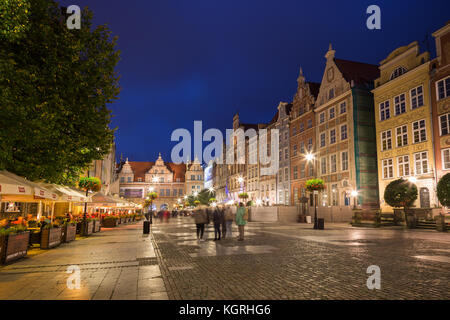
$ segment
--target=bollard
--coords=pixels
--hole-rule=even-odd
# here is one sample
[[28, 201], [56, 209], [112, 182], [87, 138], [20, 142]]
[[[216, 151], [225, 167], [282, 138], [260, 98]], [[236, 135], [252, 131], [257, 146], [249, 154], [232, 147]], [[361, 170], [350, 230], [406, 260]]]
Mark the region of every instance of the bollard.
[[143, 228], [143, 234], [149, 234], [150, 232], [150, 221], [144, 221]]

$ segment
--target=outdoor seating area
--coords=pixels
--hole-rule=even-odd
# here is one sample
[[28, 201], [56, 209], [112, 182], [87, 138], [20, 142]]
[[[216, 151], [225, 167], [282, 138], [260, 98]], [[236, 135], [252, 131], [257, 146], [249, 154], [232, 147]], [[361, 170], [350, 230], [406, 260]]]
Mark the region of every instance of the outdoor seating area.
[[77, 236], [85, 237], [101, 231], [102, 226], [111, 227], [111, 220], [117, 223], [115, 225], [141, 220], [140, 206], [118, 198], [108, 196], [98, 193], [87, 195], [82, 191], [64, 186], [31, 181], [7, 171], [0, 171], [0, 264], [7, 264], [26, 256], [29, 249], [47, 250], [58, 247], [61, 243], [66, 243], [76, 240]]

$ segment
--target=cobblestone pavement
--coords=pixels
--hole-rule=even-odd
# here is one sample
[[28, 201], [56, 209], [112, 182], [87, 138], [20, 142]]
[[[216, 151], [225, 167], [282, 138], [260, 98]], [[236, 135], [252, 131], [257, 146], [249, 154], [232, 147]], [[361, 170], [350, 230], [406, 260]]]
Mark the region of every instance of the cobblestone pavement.
[[[236, 241], [237, 227], [233, 229], [233, 238], [213, 242], [214, 233], [211, 224], [207, 229], [208, 241], [198, 243], [196, 239], [195, 227], [190, 218], [177, 218], [166, 224], [153, 224], [153, 243], [169, 298], [174, 299], [357, 299], [450, 299], [450, 234], [429, 230], [375, 229], [354, 228], [344, 224], [327, 224], [325, 230], [313, 230], [311, 225], [301, 224], [286, 225], [269, 223], [250, 223], [246, 228], [245, 242]], [[372, 264], [381, 268], [381, 290], [368, 290], [366, 283], [368, 278], [367, 269]]]
[[[380, 229], [353, 228], [343, 224], [326, 224], [326, 230], [312, 230], [311, 225], [299, 224], [248, 223], [244, 242], [236, 241], [237, 227], [233, 226], [233, 238], [212, 242], [214, 236], [211, 224], [206, 231], [207, 241], [198, 243], [195, 234], [195, 226], [191, 218], [176, 218], [167, 223], [155, 222], [152, 227], [152, 235], [142, 235], [142, 223], [110, 229], [42, 253], [34, 254], [13, 264], [0, 268], [0, 299], [185, 299], [406, 299], [449, 299], [450, 269], [450, 234], [424, 230]], [[366, 271], [369, 265], [378, 265], [381, 269], [381, 290], [369, 290], [365, 284], [369, 275]], [[80, 266], [81, 274], [81, 286], [79, 290], [72, 290], [67, 287], [67, 268], [72, 265]]]
[[[162, 300], [168, 298], [149, 235], [142, 235], [142, 222], [109, 229], [104, 229], [99, 233], [94, 234], [87, 238], [78, 240], [38, 254], [31, 253], [28, 257], [7, 266], [0, 268], [0, 300], [11, 299], [42, 300], [53, 299], [91, 299], [95, 300], [124, 299]], [[80, 270], [80, 289], [68, 289], [67, 280], [72, 274], [67, 273], [68, 267], [72, 265], [78, 266]]]

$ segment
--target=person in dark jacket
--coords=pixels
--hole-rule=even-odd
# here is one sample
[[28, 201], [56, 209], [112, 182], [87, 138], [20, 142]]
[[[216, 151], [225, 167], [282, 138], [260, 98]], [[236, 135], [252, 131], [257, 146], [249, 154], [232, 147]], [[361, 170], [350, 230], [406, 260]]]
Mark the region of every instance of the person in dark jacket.
[[221, 225], [222, 225], [224, 220], [224, 216], [223, 211], [216, 207], [215, 207], [213, 211], [213, 215], [214, 231], [215, 236], [214, 241], [219, 240], [221, 240]]

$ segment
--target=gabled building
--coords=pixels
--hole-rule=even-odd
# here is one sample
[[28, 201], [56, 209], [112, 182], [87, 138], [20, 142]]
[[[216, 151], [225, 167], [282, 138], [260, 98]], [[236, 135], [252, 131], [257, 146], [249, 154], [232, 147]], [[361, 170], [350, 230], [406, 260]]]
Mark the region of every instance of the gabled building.
[[[316, 128], [314, 114], [314, 106], [320, 87], [320, 83], [306, 82], [302, 69], [300, 69], [300, 73], [297, 82], [298, 84], [297, 91], [293, 99], [293, 106], [290, 115], [290, 170], [291, 204], [296, 205], [300, 204], [300, 199], [307, 196], [305, 187], [306, 181], [316, 176], [316, 169], [314, 163], [307, 161], [305, 157], [307, 153], [315, 153], [316, 140], [315, 139], [315, 130]], [[313, 205], [312, 200], [310, 200], [310, 204]]]
[[120, 167], [118, 172], [120, 189], [120, 196], [131, 200], [137, 203], [144, 203], [148, 193], [153, 191], [158, 194], [158, 198], [153, 202], [158, 210], [163, 204], [170, 209], [181, 200], [186, 193], [186, 164], [177, 164], [163, 161], [160, 153], [158, 159], [154, 162], [130, 161], [126, 160]]
[[335, 58], [335, 51], [330, 44], [329, 50], [326, 54], [326, 64], [318, 96], [315, 105], [316, 145], [315, 163], [318, 177], [323, 179], [327, 189], [321, 193], [319, 205], [332, 208], [332, 214], [338, 214], [342, 208], [352, 206], [351, 199], [352, 191], [358, 191], [357, 205], [365, 208], [378, 207], [378, 191], [376, 149], [375, 118], [372, 89], [374, 80], [379, 77], [378, 67], [374, 65]]
[[435, 154], [437, 181], [450, 171], [450, 20], [445, 26], [433, 33], [435, 39], [437, 56], [431, 63], [431, 86], [430, 90], [431, 96], [431, 102], [433, 113], [433, 127]]
[[408, 45], [398, 48], [389, 54], [387, 58], [380, 62], [380, 76], [375, 82], [374, 96], [377, 139], [377, 147], [379, 190], [381, 209], [386, 212], [394, 210], [384, 202], [384, 192], [387, 185], [394, 180], [401, 178], [407, 179], [416, 184], [419, 192], [419, 197], [414, 206], [422, 208], [429, 208], [437, 205], [436, 192], [436, 182], [434, 170], [433, 129], [430, 100], [430, 57], [428, 52], [421, 53], [418, 42], [414, 42]]
[[274, 128], [279, 130], [279, 149], [281, 153], [279, 155], [279, 168], [277, 176], [276, 193], [276, 204], [289, 205], [291, 196], [290, 193], [290, 146], [289, 123], [289, 117], [293, 104], [282, 102], [278, 106], [277, 119]]
[[186, 194], [189, 195], [200, 192], [204, 187], [204, 173], [203, 168], [199, 161], [197, 157], [196, 156], [193, 162], [188, 162], [186, 166], [187, 170], [186, 171]]

